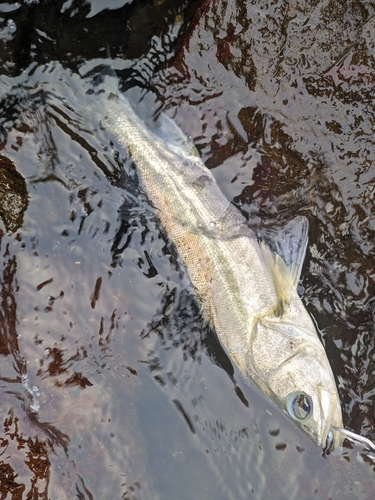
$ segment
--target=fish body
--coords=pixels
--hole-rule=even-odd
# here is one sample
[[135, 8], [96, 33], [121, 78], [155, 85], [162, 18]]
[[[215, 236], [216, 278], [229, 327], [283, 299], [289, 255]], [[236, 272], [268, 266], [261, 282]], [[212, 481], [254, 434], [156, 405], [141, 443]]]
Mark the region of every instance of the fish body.
[[[176, 248], [184, 264], [206, 317], [210, 322], [227, 354], [236, 365], [247, 383], [254, 385], [283, 410], [303, 432], [317, 444], [324, 447], [331, 426], [342, 427], [341, 407], [334, 378], [325, 352], [312, 321], [296, 291], [307, 243], [307, 219], [298, 217], [277, 235], [276, 253], [258, 239], [239, 210], [230, 203], [219, 188], [211, 172], [206, 168], [194, 147], [170, 119], [162, 115], [160, 135], [148, 130], [124, 97], [111, 95], [107, 102], [105, 124], [132, 158], [137, 167], [141, 184], [149, 199], [168, 237]], [[337, 442], [341, 439], [334, 434], [334, 438]]]

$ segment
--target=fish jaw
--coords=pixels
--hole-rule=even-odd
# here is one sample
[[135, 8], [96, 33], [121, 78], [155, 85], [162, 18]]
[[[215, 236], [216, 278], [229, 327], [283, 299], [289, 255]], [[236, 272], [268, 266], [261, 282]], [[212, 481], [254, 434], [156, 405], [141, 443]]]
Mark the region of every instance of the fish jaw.
[[[338, 452], [342, 449], [343, 443], [345, 436], [342, 432], [339, 432], [331, 428], [338, 427], [336, 428], [342, 429], [343, 427], [342, 412], [340, 402], [339, 401], [334, 412], [328, 429], [327, 430], [327, 445], [329, 445], [329, 452]], [[324, 447], [325, 445], [324, 441], [321, 446]]]
[[338, 396], [337, 391], [331, 392], [321, 388], [319, 392], [321, 406], [320, 413], [320, 424], [316, 426], [317, 431], [311, 435], [312, 428], [307, 424], [304, 430], [306, 435], [307, 435], [315, 441], [317, 445], [323, 448], [329, 447], [330, 451], [341, 448], [343, 440], [343, 435], [340, 433], [331, 429], [333, 427], [343, 428], [341, 405]]

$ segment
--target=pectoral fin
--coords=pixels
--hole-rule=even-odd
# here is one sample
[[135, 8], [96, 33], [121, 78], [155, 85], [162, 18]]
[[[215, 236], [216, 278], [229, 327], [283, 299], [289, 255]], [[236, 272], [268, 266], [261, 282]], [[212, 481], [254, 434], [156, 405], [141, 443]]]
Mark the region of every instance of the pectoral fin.
[[290, 221], [283, 229], [278, 232], [274, 241], [276, 253], [283, 259], [286, 265], [289, 270], [294, 288], [297, 287], [300, 277], [306, 252], [308, 240], [308, 220], [302, 216], [298, 216]]
[[263, 255], [267, 266], [274, 282], [277, 295], [277, 302], [275, 314], [281, 318], [286, 308], [290, 303], [292, 292], [297, 287], [301, 272], [305, 256], [308, 239], [308, 220], [304, 217], [297, 217], [286, 225], [283, 229], [275, 231], [272, 238], [270, 237], [270, 246], [272, 250], [264, 243], [261, 244]]
[[287, 307], [289, 306], [293, 289], [292, 277], [290, 271], [281, 257], [277, 254], [271, 251], [266, 244], [262, 243], [261, 247], [265, 263], [274, 284], [276, 293], [276, 303], [272, 312], [276, 317], [282, 317]]

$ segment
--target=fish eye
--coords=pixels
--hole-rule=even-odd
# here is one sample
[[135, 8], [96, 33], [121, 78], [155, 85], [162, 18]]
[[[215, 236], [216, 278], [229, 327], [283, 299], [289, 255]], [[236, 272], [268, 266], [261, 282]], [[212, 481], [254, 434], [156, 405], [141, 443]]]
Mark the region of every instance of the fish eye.
[[312, 411], [312, 400], [308, 395], [303, 393], [293, 395], [289, 404], [289, 412], [292, 417], [298, 420], [305, 420], [311, 415]]

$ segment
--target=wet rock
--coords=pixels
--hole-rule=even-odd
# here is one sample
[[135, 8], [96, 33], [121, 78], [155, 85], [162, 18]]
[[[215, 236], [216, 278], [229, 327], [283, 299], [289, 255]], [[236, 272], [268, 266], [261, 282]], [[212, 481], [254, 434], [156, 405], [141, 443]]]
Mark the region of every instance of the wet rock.
[[28, 194], [25, 181], [23, 177], [16, 169], [13, 163], [5, 156], [1, 155], [0, 158], [0, 215], [6, 231], [16, 232], [22, 225], [23, 221], [23, 215], [28, 205]]

